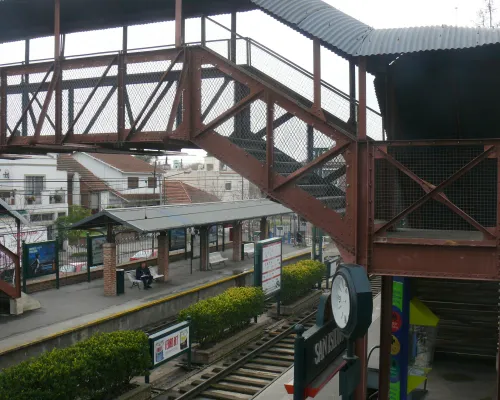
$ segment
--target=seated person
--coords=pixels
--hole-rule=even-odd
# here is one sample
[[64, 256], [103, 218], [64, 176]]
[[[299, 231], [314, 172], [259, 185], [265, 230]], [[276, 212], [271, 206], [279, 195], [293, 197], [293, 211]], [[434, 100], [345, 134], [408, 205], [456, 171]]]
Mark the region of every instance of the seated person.
[[143, 262], [136, 270], [136, 279], [141, 280], [143, 281], [144, 285], [144, 289], [148, 289], [151, 288], [151, 284], [153, 280], [153, 278], [148, 267], [147, 266], [145, 262]]

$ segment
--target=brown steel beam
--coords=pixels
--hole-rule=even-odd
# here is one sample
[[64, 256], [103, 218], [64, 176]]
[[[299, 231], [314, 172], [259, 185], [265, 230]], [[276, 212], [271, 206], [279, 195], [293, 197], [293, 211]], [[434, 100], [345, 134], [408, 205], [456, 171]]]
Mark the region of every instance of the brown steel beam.
[[345, 143], [339, 142], [335, 147], [324, 153], [319, 156], [311, 162], [302, 167], [291, 174], [287, 177], [279, 185], [275, 185], [274, 190], [278, 190], [283, 187], [291, 184], [313, 169], [318, 167], [327, 162], [331, 159], [341, 154], [346, 150], [350, 143], [343, 142]]
[[101, 85], [105, 77], [107, 76], [113, 65], [115, 65], [118, 57], [114, 57], [112, 61], [110, 62], [90, 93], [76, 116], [70, 125], [67, 132], [63, 138], [62, 143], [67, 142], [70, 137], [74, 134], [74, 127], [84, 112], [90, 102]]
[[[287, 112], [287, 113], [279, 117], [275, 120], [273, 122], [273, 131], [275, 130], [293, 118], [295, 116], [292, 114]], [[262, 129], [255, 133], [255, 136], [260, 138], [266, 135], [267, 129], [268, 128], [262, 128]]]
[[[356, 264], [365, 266], [368, 269], [369, 257], [369, 253], [371, 245], [369, 212], [371, 187], [369, 187], [370, 179], [370, 164], [371, 160], [367, 140], [367, 133], [366, 70], [366, 57], [360, 57], [358, 65], [359, 83], [358, 87], [359, 95], [358, 118], [358, 143], [355, 144], [356, 151], [355, 156], [356, 161], [355, 166], [357, 170], [355, 184], [355, 189], [356, 209], [354, 218], [355, 236], [355, 252]], [[368, 350], [367, 335], [362, 338], [357, 340], [355, 345], [356, 355], [362, 361], [361, 365], [360, 380], [354, 394], [354, 400], [366, 400], [367, 384], [367, 367], [366, 362]]]
[[15, 288], [6, 282], [2, 280], [0, 280], [0, 291], [3, 292], [12, 298], [17, 298], [17, 288]]
[[[231, 81], [225, 77], [224, 81], [220, 87], [217, 91], [212, 99], [201, 116], [201, 119], [204, 120], [211, 111], [226, 89]], [[264, 130], [264, 135], [265, 133], [265, 128]]]
[[375, 234], [379, 234], [384, 232], [407, 215], [420, 207], [420, 206], [440, 192], [441, 192], [448, 186], [457, 180], [481, 162], [495, 151], [495, 147], [492, 146], [461, 168], [454, 174], [442, 182], [427, 193], [417, 201], [394, 217], [387, 223], [375, 230]]
[[[444, 193], [440, 192], [433, 196], [434, 200], [438, 201], [446, 206], [453, 212], [458, 215], [476, 229], [484, 234], [488, 237], [494, 238], [495, 235], [460, 208], [448, 199]], [[424, 192], [428, 192], [434, 188], [435, 186], [425, 181], [420, 178], [405, 166], [386, 152], [380, 148], [376, 150], [382, 155], [382, 157], [395, 167], [406, 175], [420, 186]]]
[[239, 102], [209, 123], [207, 124], [195, 134], [195, 137], [200, 136], [208, 132], [212, 131], [225, 122], [239, 113], [253, 102], [261, 98], [263, 94], [263, 90], [262, 89], [250, 93], [249, 95], [245, 97]]
[[392, 327], [392, 296], [393, 278], [390, 276], [382, 276], [381, 304], [380, 331], [379, 367], [379, 388], [378, 399], [389, 399], [389, 384], [391, 357]]
[[231, 62], [236, 63], [237, 61], [236, 57], [237, 41], [237, 33], [236, 35], [237, 27], [237, 13], [232, 11], [231, 16], [231, 31], [230, 52], [230, 56], [229, 58]]
[[0, 145], [3, 146], [7, 143], [7, 84], [8, 84], [6, 71], [2, 69], [0, 71]]
[[350, 116], [349, 121], [352, 125], [356, 125], [356, 73], [355, 64], [354, 60], [349, 60], [349, 86], [350, 108]]
[[188, 62], [184, 62], [182, 72], [179, 79], [176, 92], [172, 106], [167, 125], [166, 130], [166, 135], [168, 136], [172, 134], [174, 122], [175, 122], [177, 115], [176, 111], [181, 103], [182, 95], [186, 85], [186, 79], [188, 78], [189, 74], [188, 74], [190, 66]]
[[322, 108], [321, 90], [322, 86], [321, 79], [321, 45], [319, 39], [315, 38], [313, 41], [313, 105], [312, 110], [317, 116], [323, 120], [325, 120], [325, 117]]
[[143, 107], [134, 121], [131, 125], [131, 127], [126, 139], [127, 140], [131, 139], [135, 132], [135, 128], [138, 123], [141, 119], [146, 110], [149, 106], [151, 102], [156, 95], [164, 81], [175, 65], [179, 60], [184, 50], [180, 50], [167, 69], [161, 77], [157, 83], [154, 89], [146, 101]]
[[453, 245], [443, 246], [415, 245], [401, 244], [375, 243], [373, 247], [373, 261], [368, 272], [373, 274], [384, 275], [429, 278], [481, 280], [491, 280], [496, 281], [500, 279], [497, 267], [497, 252], [495, 248], [472, 246], [457, 246]]
[[[125, 81], [126, 70], [124, 50], [118, 57], [117, 89], [117, 128], [119, 141], [123, 141], [126, 137], [125, 126], [125, 98], [126, 94]], [[126, 27], [124, 27], [123, 38], [123, 46], [126, 51], [126, 43]]]
[[266, 188], [268, 192], [271, 192], [273, 188], [273, 178], [274, 156], [274, 105], [272, 97], [268, 94], [266, 97], [266, 104], [267, 108], [266, 117], [266, 178], [267, 176]]

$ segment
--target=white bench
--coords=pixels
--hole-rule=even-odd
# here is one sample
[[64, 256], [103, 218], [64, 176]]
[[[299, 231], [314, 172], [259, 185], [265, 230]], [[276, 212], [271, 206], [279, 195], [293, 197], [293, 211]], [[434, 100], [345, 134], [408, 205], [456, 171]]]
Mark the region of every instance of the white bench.
[[135, 271], [126, 271], [126, 274], [129, 280], [132, 284], [131, 288], [134, 288], [132, 287], [137, 286], [140, 290], [140, 285], [142, 282], [142, 281], [135, 278]]
[[249, 258], [254, 256], [255, 248], [254, 243], [247, 243], [245, 244], [244, 245], [244, 255], [248, 256], [246, 257]]
[[158, 279], [162, 278], [165, 276], [162, 274], [158, 274], [158, 268], [157, 266], [153, 266], [149, 268], [151, 273], [151, 275], [155, 281]]
[[215, 252], [213, 253], [209, 253], [209, 267], [211, 268], [212, 265], [215, 264], [223, 263], [225, 266], [225, 261], [229, 260], [227, 259], [229, 258], [223, 258], [222, 254], [219, 252]]

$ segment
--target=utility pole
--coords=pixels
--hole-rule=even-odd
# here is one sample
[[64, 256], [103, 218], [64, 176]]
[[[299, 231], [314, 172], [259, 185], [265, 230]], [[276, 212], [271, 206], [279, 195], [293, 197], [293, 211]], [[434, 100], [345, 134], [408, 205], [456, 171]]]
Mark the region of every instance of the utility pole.
[[244, 200], [244, 179], [242, 175], [241, 177], [241, 192], [242, 200]]

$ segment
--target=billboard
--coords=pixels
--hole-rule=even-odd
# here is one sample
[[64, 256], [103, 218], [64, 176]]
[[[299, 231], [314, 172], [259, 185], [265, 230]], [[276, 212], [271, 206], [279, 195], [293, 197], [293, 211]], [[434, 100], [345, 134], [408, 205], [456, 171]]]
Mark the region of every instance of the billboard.
[[218, 226], [216, 225], [214, 225], [210, 227], [209, 232], [209, 245], [216, 245], [218, 240]]
[[159, 332], [149, 336], [149, 344], [153, 367], [154, 368], [180, 355], [191, 351], [190, 328], [189, 321], [185, 321]]
[[178, 250], [183, 249], [185, 248], [186, 240], [186, 233], [184, 228], [180, 228], [182, 229], [172, 229], [170, 232], [170, 238], [169, 249], [173, 251], [174, 250]]
[[23, 258], [23, 268], [26, 278], [32, 278], [46, 275], [56, 273], [57, 265], [58, 251], [56, 241], [49, 241], [45, 242], [41, 242], [24, 245]]

